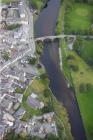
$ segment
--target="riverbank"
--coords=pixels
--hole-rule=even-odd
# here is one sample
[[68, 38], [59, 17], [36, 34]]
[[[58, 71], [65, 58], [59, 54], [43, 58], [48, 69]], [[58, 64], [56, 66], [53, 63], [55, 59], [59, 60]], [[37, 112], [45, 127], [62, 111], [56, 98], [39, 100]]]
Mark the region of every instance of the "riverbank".
[[58, 18], [56, 29], [55, 33], [56, 31], [56, 34], [62, 34], [60, 33], [64, 32], [64, 21], [65, 9], [66, 5], [65, 0], [61, 1], [63, 0], [61, 0], [60, 5], [59, 13]]
[[61, 63], [63, 64], [61, 69], [64, 71], [64, 74], [67, 80], [70, 81], [71, 77], [70, 76], [69, 67], [67, 61], [67, 45], [65, 41], [65, 39], [60, 39], [59, 42], [60, 49], [61, 53], [60, 62]]
[[[68, 88], [68, 83], [64, 75], [63, 71], [60, 70], [59, 61], [59, 42], [55, 40], [56, 41], [52, 42], [45, 41], [44, 44], [45, 48], [44, 46], [43, 52], [40, 59], [44, 66], [45, 66], [50, 82], [49, 86], [52, 92], [57, 99], [59, 101], [63, 104], [67, 111], [69, 118], [69, 119], [71, 126], [71, 131], [73, 136], [75, 140], [81, 140], [79, 139], [86, 140], [86, 138], [84, 128], [83, 126], [81, 117], [77, 102], [72, 88]], [[36, 36], [37, 37], [48, 35], [53, 35], [55, 34], [55, 30], [57, 21], [58, 14], [60, 6], [60, 0], [50, 0], [48, 3], [46, 8], [42, 10], [42, 11], [39, 15], [39, 17], [36, 22], [35, 24]]]
[[29, 1], [29, 5], [30, 5], [35, 9], [39, 12], [38, 13], [40, 12], [43, 7], [44, 7], [48, 0], [43, 0], [45, 1], [41, 0], [27, 0]]
[[[92, 79], [93, 75], [93, 70], [91, 70], [91, 69], [79, 56], [74, 53], [76, 52], [72, 52], [72, 54], [74, 57], [75, 58], [74, 63], [76, 63], [79, 68], [79, 70], [75, 72], [73, 71], [71, 71], [72, 78], [73, 80], [74, 86], [76, 93], [77, 98], [79, 105], [81, 113], [85, 128], [88, 140], [93, 140], [93, 130], [92, 132], [93, 128], [93, 104], [92, 106], [93, 102], [93, 77]], [[84, 89], [84, 85], [85, 87], [88, 86], [86, 90]]]
[[[71, 82], [76, 94], [76, 97], [79, 105], [80, 111], [83, 121], [87, 136], [87, 138], [88, 140], [92, 140], [93, 138], [92, 132], [93, 128], [93, 116], [92, 118], [93, 114], [93, 110], [92, 112], [93, 108], [92, 106], [93, 96], [93, 91], [92, 84], [93, 86], [93, 81], [92, 77], [93, 73], [92, 69], [85, 63], [83, 59], [78, 56], [75, 52], [76, 51], [70, 50], [68, 49], [66, 43], [66, 41], [64, 45], [64, 41], [65, 40], [61, 41], [60, 47], [62, 51], [62, 54], [63, 56], [61, 60], [63, 63], [63, 67], [64, 73], [69, 80]], [[88, 85], [88, 89], [85, 89], [86, 85]], [[90, 44], [91, 46], [91, 43]], [[86, 48], [85, 49], [86, 51]], [[87, 56], [87, 53], [86, 54]]]
[[[33, 81], [31, 82], [26, 90], [25, 94], [24, 95], [23, 102], [22, 104], [25, 109], [26, 109], [26, 113], [23, 117], [22, 120], [26, 120], [27, 121], [31, 117], [35, 115], [42, 115], [44, 113], [52, 112], [52, 110], [55, 114], [55, 119], [57, 124], [58, 134], [57, 140], [63, 139], [63, 140], [67, 139], [68, 140], [73, 140], [71, 132], [71, 127], [70, 125], [68, 116], [66, 110], [63, 105], [64, 104], [59, 103], [55, 97], [54, 96], [50, 88], [49, 89], [49, 84], [50, 82], [47, 75], [44, 67], [42, 66], [41, 65], [38, 69], [39, 73], [40, 76], [37, 77], [33, 79]], [[34, 92], [37, 93], [40, 98], [41, 99], [42, 99], [45, 105], [45, 108], [41, 110], [36, 110], [32, 109], [28, 104], [27, 106], [27, 100], [28, 96], [32, 93], [30, 92]], [[36, 55], [38, 60], [37, 60], [39, 63], [39, 59], [41, 52], [42, 54], [43, 47], [44, 46], [40, 43], [36, 45], [36, 48], [38, 48], [36, 52], [38, 53]]]
[[[45, 87], [50, 91], [47, 93], [47, 97], [49, 94], [51, 99], [50, 103], [51, 101], [50, 106], [50, 108], [52, 104], [52, 110], [54, 111], [55, 115], [56, 122], [58, 127], [59, 136], [59, 140], [61, 139], [65, 140], [63, 139], [72, 140], [73, 138], [71, 132], [71, 127], [69, 121], [68, 115], [67, 112], [62, 103], [59, 102], [53, 94], [49, 86], [50, 82], [49, 79], [46, 81], [46, 84], [44, 84], [45, 82], [44, 80], [42, 83], [42, 84], [47, 85]], [[43, 50], [44, 45], [43, 47], [44, 44], [41, 45], [40, 43], [38, 47], [38, 44], [37, 45], [37, 49], [39, 46], [39, 49], [36, 50], [40, 50], [41, 54]], [[41, 68], [44, 73], [46, 73], [46, 71], [44, 67]], [[38, 56], [39, 58], [39, 54], [38, 52]], [[41, 75], [41, 71], [39, 71], [40, 73]], [[48, 78], [48, 76], [46, 77]], [[35, 85], [36, 87], [36, 84]]]

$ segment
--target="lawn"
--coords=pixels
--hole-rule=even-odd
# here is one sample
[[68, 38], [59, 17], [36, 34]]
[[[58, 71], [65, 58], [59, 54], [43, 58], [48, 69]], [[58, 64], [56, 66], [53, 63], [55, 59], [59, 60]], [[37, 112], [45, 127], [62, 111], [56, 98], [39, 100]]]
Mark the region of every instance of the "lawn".
[[72, 71], [71, 73], [72, 75], [74, 85], [76, 93], [77, 98], [79, 105], [81, 113], [83, 120], [87, 135], [88, 139], [89, 140], [93, 140], [93, 89], [92, 89], [89, 91], [85, 93], [81, 93], [79, 90], [79, 85], [82, 83], [86, 84], [89, 83], [93, 85], [93, 71], [75, 52], [70, 52], [70, 54], [72, 54], [75, 58], [74, 63], [78, 65], [79, 67], [79, 71], [75, 72]]
[[83, 39], [82, 44], [82, 46], [80, 50], [80, 55], [84, 60], [86, 62], [89, 64], [92, 64], [93, 62], [93, 40], [88, 39], [86, 40]]
[[[86, 132], [88, 140], [93, 140], [93, 88], [90, 90], [84, 93], [85, 92], [80, 92], [79, 88], [81, 83], [88, 84], [86, 83], [93, 85], [93, 71], [89, 65], [79, 56], [73, 51], [68, 50], [67, 47], [65, 40], [61, 40], [60, 45], [62, 52], [62, 56], [63, 68], [65, 76], [70, 80], [71, 78], [70, 76], [69, 78], [70, 70], [68, 66], [68, 64], [70, 64], [77, 65], [79, 69], [76, 71], [72, 71], [71, 69], [71, 73], [74, 85], [75, 91], [76, 91], [76, 95], [80, 109], [81, 114], [84, 124], [84, 125]], [[88, 59], [92, 54], [93, 56], [93, 45], [92, 47], [93, 41], [91, 40], [83, 40], [83, 48], [84, 50], [82, 52], [83, 57]], [[66, 56], [68, 57], [69, 56], [74, 56], [71, 58], [75, 58], [71, 60], [71, 59], [67, 61]], [[71, 81], [72, 84], [72, 79]]]
[[71, 33], [84, 34], [92, 33], [91, 24], [92, 24], [92, 20], [93, 14], [92, 16], [93, 8], [91, 5], [79, 3], [75, 3], [72, 8], [71, 10], [71, 8], [66, 11], [65, 20], [65, 32], [69, 34]]

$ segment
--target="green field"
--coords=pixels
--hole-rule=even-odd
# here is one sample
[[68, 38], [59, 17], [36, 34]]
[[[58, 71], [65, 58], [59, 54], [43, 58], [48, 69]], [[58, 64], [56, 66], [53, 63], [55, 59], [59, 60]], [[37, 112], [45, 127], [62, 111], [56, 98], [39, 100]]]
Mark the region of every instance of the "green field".
[[92, 16], [93, 7], [91, 5], [79, 3], [75, 3], [77, 4], [74, 4], [72, 8], [68, 9], [67, 9], [65, 17], [65, 32], [69, 34], [71, 33], [84, 34], [92, 33], [92, 29], [91, 29], [93, 14]]
[[[79, 104], [80, 110], [84, 124], [84, 125], [86, 132], [88, 140], [93, 140], [93, 71], [89, 65], [84, 61], [85, 57], [87, 60], [92, 54], [93, 56], [93, 41], [91, 40], [83, 40], [83, 49], [82, 54], [84, 58], [84, 59], [77, 55], [75, 51], [71, 51], [67, 49], [67, 44], [66, 46], [65, 40], [61, 40], [61, 44], [60, 45], [62, 52], [63, 69], [64, 71], [65, 76], [70, 80], [70, 70], [68, 66], [69, 65], [76, 65], [78, 66], [78, 70], [76, 71], [71, 70], [71, 74], [73, 81], [74, 87], [76, 92], [76, 96]], [[91, 84], [92, 86], [92, 88], [86, 92], [80, 92], [80, 86], [82, 83], [85, 84]], [[67, 61], [66, 56], [72, 56], [73, 59], [71, 59]], [[72, 81], [71, 82], [72, 84]]]
[[80, 51], [80, 55], [83, 59], [83, 60], [89, 64], [91, 67], [93, 64], [93, 40], [88, 40], [90, 39], [84, 40], [83, 38], [82, 43], [82, 45]]
[[81, 93], [79, 90], [79, 87], [81, 83], [87, 84], [88, 83], [92, 84], [93, 86], [93, 72], [89, 66], [78, 56], [77, 55], [76, 53], [72, 52], [72, 56], [73, 54], [75, 58], [74, 63], [76, 63], [79, 67], [79, 71], [75, 72], [72, 71], [71, 74], [72, 72], [72, 76], [75, 88], [78, 101], [80, 108], [81, 113], [84, 123], [84, 124], [88, 138], [88, 140], [93, 140], [93, 130], [92, 132], [93, 128], [93, 89], [92, 89], [89, 91], [85, 93]]

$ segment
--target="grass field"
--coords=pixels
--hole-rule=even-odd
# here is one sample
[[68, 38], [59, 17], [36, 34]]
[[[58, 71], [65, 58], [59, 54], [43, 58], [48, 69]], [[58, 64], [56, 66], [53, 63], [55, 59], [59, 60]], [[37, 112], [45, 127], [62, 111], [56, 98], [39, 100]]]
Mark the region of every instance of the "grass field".
[[65, 32], [68, 33], [75, 33], [82, 34], [86, 34], [90, 32], [92, 32], [91, 29], [92, 20], [93, 14], [92, 16], [93, 8], [91, 5], [85, 4], [79, 3], [81, 4], [77, 3], [75, 4], [74, 4], [72, 9], [67, 10], [65, 17]]
[[[62, 50], [62, 54], [63, 68], [65, 76], [70, 80], [71, 77], [69, 77], [69, 70], [70, 72], [68, 65], [69, 64], [73, 64], [78, 66], [79, 70], [77, 71], [71, 71], [72, 78], [73, 80], [74, 86], [76, 93], [76, 95], [80, 109], [80, 110], [84, 124], [84, 125], [86, 132], [88, 140], [93, 140], [93, 88], [90, 90], [84, 93], [85, 92], [80, 92], [79, 88], [81, 83], [88, 84], [86, 83], [91, 84], [93, 85], [93, 71], [89, 66], [87, 63], [85, 63], [84, 59], [80, 58], [74, 51], [69, 51], [67, 48], [67, 44], [66, 46], [65, 40], [62, 40], [60, 46]], [[93, 43], [92, 39], [91, 41], [87, 40], [83, 40], [85, 41], [83, 42], [84, 46], [87, 46], [82, 48], [84, 49], [82, 53], [82, 54], [84, 58], [89, 58], [93, 53], [93, 45], [92, 45]], [[66, 56], [70, 56], [68, 55], [73, 56], [74, 59], [71, 60], [67, 62]]]
[[76, 63], [79, 67], [79, 71], [77, 72], [73, 72], [72, 70], [72, 76], [76, 92], [76, 94], [80, 108], [81, 113], [84, 123], [84, 124], [88, 138], [88, 140], [93, 140], [93, 89], [90, 91], [86, 93], [80, 93], [79, 90], [79, 86], [81, 83], [85, 83], [85, 84], [89, 83], [93, 85], [93, 72], [89, 66], [78, 56], [77, 55], [76, 53], [72, 52], [72, 56], [73, 54], [75, 58], [75, 62], [73, 63]]
[[92, 61], [90, 62], [93, 63], [93, 40], [88, 39], [86, 40], [83, 39], [82, 44], [82, 46], [80, 50], [80, 55], [83, 59], [84, 61], [88, 63], [88, 62]]

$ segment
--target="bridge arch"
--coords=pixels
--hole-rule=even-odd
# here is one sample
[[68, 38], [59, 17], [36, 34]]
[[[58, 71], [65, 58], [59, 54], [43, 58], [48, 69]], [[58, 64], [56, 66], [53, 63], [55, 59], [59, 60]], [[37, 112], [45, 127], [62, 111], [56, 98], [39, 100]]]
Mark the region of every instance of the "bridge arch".
[[42, 41], [45, 42], [52, 42], [54, 40], [51, 38], [46, 38]]

